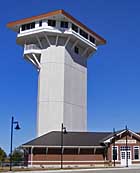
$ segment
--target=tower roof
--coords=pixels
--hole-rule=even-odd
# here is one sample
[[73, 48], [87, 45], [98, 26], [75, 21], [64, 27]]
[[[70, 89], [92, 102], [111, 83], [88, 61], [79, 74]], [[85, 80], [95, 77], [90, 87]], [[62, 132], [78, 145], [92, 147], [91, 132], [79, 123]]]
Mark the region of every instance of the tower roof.
[[97, 38], [100, 43], [101, 44], [105, 44], [106, 42], [106, 40], [90, 29], [82, 23], [69, 14], [63, 10], [58, 10], [50, 12], [43, 14], [39, 15], [30, 17], [29, 18], [25, 18], [20, 20], [9, 22], [7, 25], [7, 27], [15, 31], [17, 30], [15, 28], [23, 24], [31, 22], [38, 20], [45, 19], [49, 17], [57, 16], [58, 15], [62, 15], [69, 19], [69, 20], [73, 22], [79, 26], [84, 29], [91, 34]]

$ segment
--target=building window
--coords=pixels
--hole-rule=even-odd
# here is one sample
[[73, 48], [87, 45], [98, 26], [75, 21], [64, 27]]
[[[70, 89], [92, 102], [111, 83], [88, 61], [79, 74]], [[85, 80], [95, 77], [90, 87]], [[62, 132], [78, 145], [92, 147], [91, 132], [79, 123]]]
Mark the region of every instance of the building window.
[[26, 24], [25, 26], [28, 31], [29, 29], [33, 28], [32, 25], [33, 24], [28, 23], [30, 24]]
[[135, 146], [134, 149], [134, 160], [139, 160], [139, 147]]
[[78, 32], [78, 26], [77, 26], [72, 23], [72, 30], [75, 30], [73, 31]]
[[30, 29], [36, 28], [35, 27], [35, 22], [34, 22], [30, 24]]
[[94, 37], [90, 36], [90, 38], [89, 38], [91, 42], [95, 44], [95, 40], [96, 41]]
[[121, 159], [125, 159], [125, 152], [121, 152]]
[[56, 21], [54, 20], [48, 20], [48, 26], [52, 26], [55, 27], [56, 25]]
[[113, 145], [112, 150], [112, 160], [118, 160], [118, 147], [116, 146], [114, 147]]
[[22, 31], [26, 30], [26, 29], [25, 25], [22, 25], [21, 29]]
[[68, 28], [68, 22], [62, 21], [61, 22], [61, 28]]
[[42, 21], [43, 20], [39, 21], [39, 27], [43, 26], [42, 25]]
[[77, 54], [79, 54], [79, 49], [76, 45], [74, 48], [74, 52]]
[[81, 29], [80, 30], [80, 36], [81, 34], [84, 38], [88, 39], [88, 34], [86, 32]]
[[30, 23], [22, 25], [21, 31], [22, 30], [23, 31], [35, 28], [35, 22], [31, 22], [33, 23]]
[[125, 147], [127, 146], [122, 146], [120, 148], [121, 151], [126, 151], [126, 150], [127, 149], [127, 151], [130, 150], [131, 150], [131, 147], [129, 146], [126, 147], [128, 148]]

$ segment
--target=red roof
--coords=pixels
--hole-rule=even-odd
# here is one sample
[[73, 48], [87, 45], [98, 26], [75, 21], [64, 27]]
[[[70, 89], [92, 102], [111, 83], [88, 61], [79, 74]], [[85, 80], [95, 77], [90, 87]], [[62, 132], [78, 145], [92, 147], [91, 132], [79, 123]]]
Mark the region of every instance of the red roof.
[[106, 42], [106, 40], [97, 34], [93, 31], [91, 30], [79, 21], [63, 10], [57, 10], [55, 11], [54, 11], [43, 14], [37, 16], [33, 16], [28, 18], [26, 18], [19, 20], [11, 22], [10, 21], [7, 25], [8, 28], [12, 28], [16, 26], [16, 25], [20, 25], [26, 23], [31, 22], [35, 20], [46, 18], [52, 16], [61, 14], [65, 16], [76, 24], [80, 26], [82, 28], [89, 32], [89, 33], [93, 35], [98, 39], [99, 39], [99, 40], [101, 44], [105, 44]]

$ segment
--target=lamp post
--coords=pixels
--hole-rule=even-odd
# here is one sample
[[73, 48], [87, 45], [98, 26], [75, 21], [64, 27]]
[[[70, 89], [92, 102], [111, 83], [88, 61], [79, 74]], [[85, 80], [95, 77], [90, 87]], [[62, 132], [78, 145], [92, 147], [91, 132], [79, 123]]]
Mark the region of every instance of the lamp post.
[[128, 130], [127, 126], [125, 127], [126, 131], [126, 167], [128, 167], [128, 139], [127, 138]]
[[14, 121], [14, 117], [12, 115], [11, 126], [11, 135], [10, 148], [10, 171], [12, 171], [12, 153], [13, 139], [13, 125], [16, 124], [16, 125], [15, 129], [18, 130], [20, 129], [18, 121]]
[[66, 126], [65, 128], [62, 122], [61, 127], [61, 169], [63, 169], [63, 135], [67, 133], [66, 128]]
[[113, 128], [113, 135], [114, 139], [113, 146], [113, 155], [114, 167], [115, 167], [116, 163], [115, 165], [115, 161], [117, 156], [115, 145], [116, 135], [115, 128]]

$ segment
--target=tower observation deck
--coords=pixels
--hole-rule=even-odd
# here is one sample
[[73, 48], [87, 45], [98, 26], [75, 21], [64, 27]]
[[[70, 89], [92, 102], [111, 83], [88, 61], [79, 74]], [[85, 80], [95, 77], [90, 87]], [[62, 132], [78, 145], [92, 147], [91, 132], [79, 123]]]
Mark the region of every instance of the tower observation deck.
[[60, 131], [62, 122], [66, 126], [68, 131], [87, 131], [87, 59], [96, 52], [97, 46], [105, 44], [106, 42], [103, 38], [88, 28], [69, 14], [63, 10], [58, 10], [44, 14], [23, 19], [8, 23], [7, 26], [14, 31], [17, 32], [17, 44], [21, 45], [24, 49], [24, 58], [28, 60], [37, 68], [38, 72], [38, 90], [37, 113], [37, 137], [51, 131], [56, 130]]

